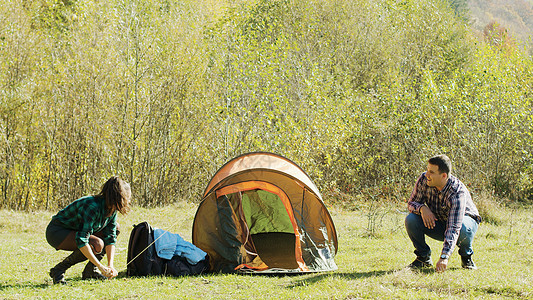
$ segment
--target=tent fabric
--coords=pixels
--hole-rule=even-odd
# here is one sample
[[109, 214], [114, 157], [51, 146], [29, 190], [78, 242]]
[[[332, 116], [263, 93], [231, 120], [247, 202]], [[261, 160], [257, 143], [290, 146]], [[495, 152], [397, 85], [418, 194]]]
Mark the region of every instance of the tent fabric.
[[282, 201], [277, 195], [263, 190], [253, 190], [242, 194], [242, 202], [245, 219], [250, 229], [250, 234], [256, 234], [272, 232], [294, 233], [294, 227]]
[[274, 170], [283, 173], [296, 179], [302, 182], [302, 184], [310, 189], [321, 199], [321, 195], [318, 189], [301, 168], [291, 161], [281, 156], [271, 153], [254, 152], [239, 156], [224, 165], [213, 177], [204, 192], [204, 198], [210, 190], [222, 180], [240, 172], [255, 169], [259, 170], [264, 169]]
[[334, 259], [337, 249], [337, 239], [335, 227], [318, 190], [304, 171], [290, 160], [272, 153], [256, 152], [243, 155], [228, 162], [216, 173], [208, 184], [193, 223], [193, 244], [209, 254], [212, 272], [234, 272], [236, 268], [246, 272], [284, 272], [288, 273], [330, 271], [337, 269]]
[[217, 191], [217, 197], [233, 193], [241, 193], [243, 210], [248, 226], [254, 229], [250, 234], [265, 232], [283, 232], [294, 233], [295, 227], [290, 221], [295, 219], [288, 217], [292, 212], [287, 196], [278, 188], [268, 183], [255, 181], [241, 183], [223, 188]]

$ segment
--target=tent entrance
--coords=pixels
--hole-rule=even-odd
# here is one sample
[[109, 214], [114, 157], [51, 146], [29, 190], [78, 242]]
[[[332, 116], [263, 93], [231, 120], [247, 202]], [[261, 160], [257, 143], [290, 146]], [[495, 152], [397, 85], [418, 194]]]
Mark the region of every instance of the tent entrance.
[[296, 269], [298, 268], [298, 264], [295, 258], [295, 234], [283, 233], [269, 232], [271, 233], [263, 233], [255, 234], [251, 237], [256, 249], [258, 255], [263, 262], [270, 268]]
[[250, 241], [254, 250], [256, 255], [270, 268], [297, 269], [306, 270], [307, 268], [302, 258], [298, 229], [289, 200], [285, 193], [280, 189], [275, 186], [265, 182], [255, 181], [251, 181], [228, 186], [217, 191], [217, 198], [224, 195], [233, 200], [230, 202], [238, 201], [242, 210], [238, 214], [246, 224], [247, 236], [246, 241]]
[[266, 190], [251, 190], [242, 192], [242, 205], [243, 211], [250, 233], [253, 242], [258, 255], [265, 264], [272, 268], [284, 268], [293, 269], [298, 268], [295, 256], [295, 248], [296, 238], [292, 224], [288, 214], [283, 204], [278, 195], [267, 191]]

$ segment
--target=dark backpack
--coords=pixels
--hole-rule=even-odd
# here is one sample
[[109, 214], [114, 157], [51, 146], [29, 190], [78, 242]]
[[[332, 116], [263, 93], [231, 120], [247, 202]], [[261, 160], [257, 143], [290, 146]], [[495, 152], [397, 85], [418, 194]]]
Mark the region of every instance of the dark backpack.
[[127, 263], [127, 276], [140, 276], [159, 275], [163, 273], [163, 260], [157, 256], [155, 247], [153, 229], [146, 221], [133, 226], [134, 227], [130, 235], [128, 248]]
[[195, 275], [205, 273], [209, 271], [209, 263], [208, 256], [194, 265], [188, 262], [186, 258], [176, 255], [170, 260], [167, 260], [165, 267], [165, 274], [174, 276]]
[[155, 248], [153, 228], [145, 221], [134, 226], [131, 233], [128, 247], [127, 266], [127, 276], [169, 275], [174, 276], [193, 275], [203, 273], [209, 271], [209, 262], [208, 257], [194, 265], [190, 264], [185, 258], [176, 255], [170, 260], [163, 259], [158, 256]]

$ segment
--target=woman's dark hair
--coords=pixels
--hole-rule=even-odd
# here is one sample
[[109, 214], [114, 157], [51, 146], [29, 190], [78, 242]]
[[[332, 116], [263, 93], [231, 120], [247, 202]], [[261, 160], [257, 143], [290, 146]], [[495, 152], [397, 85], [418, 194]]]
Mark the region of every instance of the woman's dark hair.
[[109, 216], [117, 211], [124, 215], [128, 213], [130, 209], [130, 205], [131, 191], [130, 186], [127, 182], [116, 176], [114, 176], [109, 179], [104, 184], [100, 193], [96, 196], [105, 198], [106, 215]]

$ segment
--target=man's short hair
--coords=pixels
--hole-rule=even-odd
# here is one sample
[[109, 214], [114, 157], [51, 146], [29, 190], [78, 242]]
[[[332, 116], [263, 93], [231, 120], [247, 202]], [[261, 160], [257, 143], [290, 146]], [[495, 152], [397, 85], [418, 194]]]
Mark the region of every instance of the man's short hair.
[[452, 169], [451, 161], [448, 156], [447, 156], [443, 154], [441, 155], [437, 155], [429, 159], [427, 163], [438, 166], [438, 169], [440, 173], [445, 173], [449, 175]]

